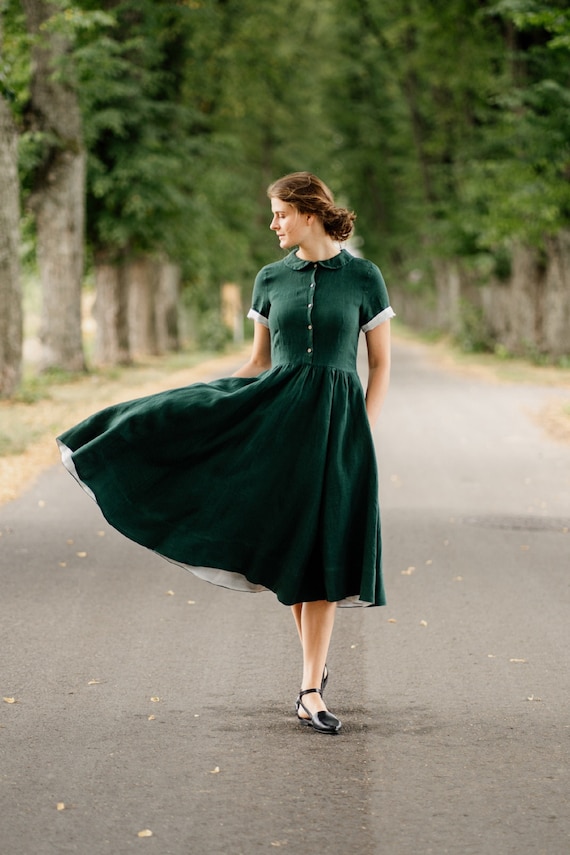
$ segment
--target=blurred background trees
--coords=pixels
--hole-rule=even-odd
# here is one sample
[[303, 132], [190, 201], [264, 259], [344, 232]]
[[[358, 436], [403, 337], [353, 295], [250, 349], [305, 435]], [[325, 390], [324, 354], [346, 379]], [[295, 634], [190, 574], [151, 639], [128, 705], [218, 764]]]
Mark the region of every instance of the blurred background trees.
[[451, 332], [468, 348], [487, 348], [557, 359], [570, 353], [570, 155], [570, 15], [566, 2], [451, 0], [444, 5], [434, 0], [308, 0], [267, 4], [245, 0], [2, 0], [0, 87], [0, 186], [2, 193], [0, 252], [0, 394], [10, 395], [19, 376], [18, 241], [14, 226], [14, 139], [19, 138], [19, 178], [24, 272], [37, 271], [42, 284], [41, 367], [79, 370], [84, 364], [80, 317], [82, 283], [93, 283], [97, 329], [91, 362], [115, 363], [181, 346], [180, 305], [193, 306], [193, 337], [214, 346], [225, 339], [219, 320], [220, 285], [238, 281], [247, 304], [256, 269], [280, 256], [270, 233], [266, 185], [287, 170], [310, 169], [325, 178], [342, 202], [358, 211], [356, 247], [384, 269], [397, 313], [414, 325]]
[[[20, 268], [20, 206], [18, 176], [17, 131], [8, 102], [4, 96], [0, 100], [0, 394], [10, 396], [17, 390], [21, 377], [23, 325]], [[0, 52], [2, 48], [3, 35], [2, 23], [0, 18]]]

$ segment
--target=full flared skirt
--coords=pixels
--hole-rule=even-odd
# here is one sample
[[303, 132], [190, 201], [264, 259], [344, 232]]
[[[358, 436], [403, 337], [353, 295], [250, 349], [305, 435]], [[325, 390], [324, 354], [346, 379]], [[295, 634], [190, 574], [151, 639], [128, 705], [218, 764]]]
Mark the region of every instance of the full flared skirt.
[[272, 590], [283, 604], [325, 599], [343, 605], [384, 605], [376, 459], [360, 382], [356, 373], [322, 366], [282, 364], [255, 378], [225, 378], [209, 383], [200, 383], [112, 406], [90, 417], [58, 438], [64, 463], [94, 498], [108, 522], [127, 537], [216, 584], [245, 591]]

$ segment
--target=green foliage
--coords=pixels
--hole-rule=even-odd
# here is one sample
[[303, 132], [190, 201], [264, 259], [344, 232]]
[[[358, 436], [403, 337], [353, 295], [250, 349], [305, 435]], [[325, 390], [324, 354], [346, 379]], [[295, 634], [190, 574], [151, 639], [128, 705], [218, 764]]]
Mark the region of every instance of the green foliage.
[[503, 85], [495, 93], [476, 155], [463, 168], [461, 201], [465, 202], [469, 213], [469, 227], [477, 233], [477, 245], [491, 249], [517, 239], [540, 247], [546, 235], [555, 234], [569, 223], [570, 216], [570, 187], [568, 167], [570, 160], [570, 99], [568, 67], [568, 46], [562, 36], [570, 32], [570, 12], [554, 5], [510, 0], [492, 6], [486, 11], [508, 28], [510, 35], [505, 52], [505, 75]]
[[[248, 296], [255, 270], [279, 254], [269, 224], [265, 186], [287, 170], [310, 169], [322, 175], [343, 202], [358, 211], [357, 234], [363, 252], [381, 264], [390, 278], [407, 279], [417, 290], [431, 287], [430, 260], [440, 256], [462, 259], [482, 279], [510, 274], [510, 247], [514, 241], [538, 245], [570, 223], [570, 12], [564, 0], [405, 0], [285, 0], [277, 5], [250, 0], [57, 0], [42, 37], [66, 37], [70, 51], [56, 74], [79, 89], [88, 154], [87, 233], [91, 253], [161, 252], [180, 263], [196, 304], [205, 312], [216, 304], [218, 288], [223, 281], [241, 281]], [[29, 46], [19, 2], [6, 0], [1, 5], [4, 34], [0, 86], [22, 127], [21, 168], [24, 190], [56, 141], [24, 126], [30, 74]], [[479, 341], [473, 318], [467, 324], [467, 338]]]
[[465, 300], [463, 300], [461, 305], [460, 314], [461, 328], [460, 332], [456, 337], [457, 343], [463, 351], [471, 353], [491, 352], [494, 350], [495, 344], [491, 333], [486, 324], [482, 310]]
[[338, 6], [334, 26], [343, 30], [342, 48], [330, 93], [339, 158], [349, 176], [353, 202], [361, 216], [357, 224], [365, 240], [364, 250], [398, 273], [421, 265], [430, 256], [464, 257], [475, 267], [505, 276], [510, 245], [514, 239], [540, 246], [545, 237], [568, 225], [570, 219], [569, 150], [570, 132], [568, 38], [569, 13], [563, 3], [540, 3], [529, 0], [487, 3], [463, 0], [416, 2], [353, 0]]
[[160, 250], [175, 258], [180, 255], [183, 230], [192, 210], [192, 188], [188, 163], [197, 153], [191, 131], [195, 111], [182, 100], [183, 69], [185, 60], [185, 41], [190, 39], [189, 21], [190, 10], [183, 5], [164, 2], [125, 1], [110, 5], [110, 14], [98, 22], [103, 30], [95, 41], [91, 36], [77, 39], [74, 57], [84, 118], [85, 137], [89, 149], [87, 208], [88, 236], [94, 250], [145, 252]]
[[22, 8], [18, 0], [0, 0], [0, 13], [1, 23], [0, 32], [2, 36], [0, 47], [0, 96], [4, 97], [11, 105], [15, 118], [21, 122], [23, 109], [29, 96], [29, 91], [31, 76], [31, 68], [29, 55], [31, 43], [31, 39], [26, 33]]
[[203, 120], [195, 129], [205, 141], [193, 173], [195, 209], [191, 227], [192, 239], [188, 252], [193, 280], [244, 281], [249, 292], [255, 269], [275, 256], [275, 239], [269, 231], [269, 205], [264, 189], [278, 174], [304, 168], [316, 169], [324, 163], [330, 126], [324, 115], [319, 70], [330, 61], [326, 54], [324, 5], [316, 0], [261, 5], [255, 0], [244, 0], [239, 5], [221, 2], [201, 2], [200, 29], [195, 31], [189, 50], [186, 96], [193, 100]]
[[51, 141], [39, 131], [26, 131], [24, 124], [24, 112], [30, 96], [31, 71], [30, 52], [33, 39], [26, 33], [24, 15], [20, 3], [15, 0], [4, 0], [0, 4], [1, 27], [2, 41], [0, 45], [0, 97], [4, 97], [10, 105], [15, 120], [20, 131], [19, 142], [19, 173], [24, 195], [29, 193], [33, 175], [38, 167], [45, 159], [47, 150]]

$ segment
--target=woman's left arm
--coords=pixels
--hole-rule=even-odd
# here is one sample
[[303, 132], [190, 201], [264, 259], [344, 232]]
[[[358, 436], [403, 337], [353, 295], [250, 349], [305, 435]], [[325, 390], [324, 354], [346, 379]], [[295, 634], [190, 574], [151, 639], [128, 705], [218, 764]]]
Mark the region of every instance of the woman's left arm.
[[388, 389], [390, 377], [391, 352], [390, 345], [390, 321], [387, 320], [366, 333], [369, 372], [366, 396], [366, 408], [371, 428], [373, 428], [380, 414]]

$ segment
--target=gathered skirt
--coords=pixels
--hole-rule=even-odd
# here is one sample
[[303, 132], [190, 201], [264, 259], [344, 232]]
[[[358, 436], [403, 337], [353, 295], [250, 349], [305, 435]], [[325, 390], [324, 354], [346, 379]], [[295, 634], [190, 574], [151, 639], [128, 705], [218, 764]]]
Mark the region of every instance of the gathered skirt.
[[108, 522], [127, 537], [216, 584], [244, 591], [270, 590], [286, 605], [324, 599], [343, 605], [383, 605], [380, 522], [376, 458], [360, 381], [356, 372], [305, 364], [282, 364], [252, 378], [231, 377], [175, 389], [108, 407], [57, 437], [64, 463], [98, 504]]

